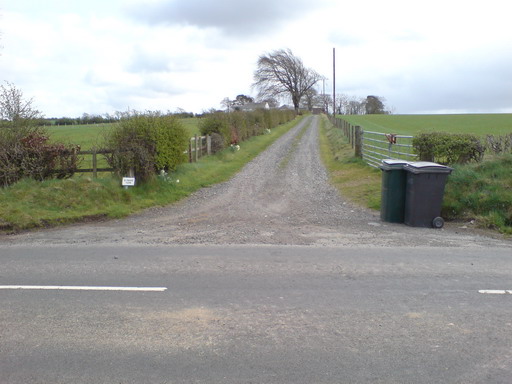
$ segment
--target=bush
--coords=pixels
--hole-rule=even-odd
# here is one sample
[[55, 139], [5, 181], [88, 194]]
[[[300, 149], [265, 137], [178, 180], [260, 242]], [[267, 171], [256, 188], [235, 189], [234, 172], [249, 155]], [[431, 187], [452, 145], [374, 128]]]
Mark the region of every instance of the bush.
[[483, 159], [485, 148], [477, 136], [469, 134], [454, 134], [437, 132], [431, 133], [422, 133], [413, 138], [413, 146], [421, 161], [435, 161], [442, 164], [464, 164], [472, 161], [479, 162]]
[[[72, 176], [76, 172], [79, 162], [78, 154], [81, 147], [74, 145], [65, 145], [61, 143], [48, 143], [49, 138], [39, 130], [24, 131], [17, 130], [17, 132], [12, 132], [2, 131], [0, 135], [0, 185], [5, 186], [10, 185], [18, 181], [24, 177], [28, 177], [41, 181], [45, 179], [56, 178], [67, 178]], [[20, 132], [24, 132], [25, 136], [19, 138]]]
[[210, 134], [211, 138], [211, 149], [212, 153], [216, 153], [224, 149], [225, 145], [223, 137], [219, 134], [214, 132]]
[[231, 131], [230, 127], [228, 123], [228, 115], [222, 112], [215, 112], [206, 115], [200, 119], [199, 124], [199, 129], [202, 135], [210, 135], [214, 133], [219, 134], [222, 138], [225, 146], [231, 144]]
[[187, 148], [188, 134], [186, 130], [175, 117], [168, 115], [162, 115], [157, 112], [147, 112], [143, 114], [136, 113], [122, 118], [119, 125], [107, 135], [104, 146], [113, 153], [106, 155], [107, 161], [119, 176], [129, 174], [131, 168], [134, 172], [134, 175], [139, 182], [146, 182], [159, 170], [172, 171], [180, 164], [187, 160], [185, 152]]

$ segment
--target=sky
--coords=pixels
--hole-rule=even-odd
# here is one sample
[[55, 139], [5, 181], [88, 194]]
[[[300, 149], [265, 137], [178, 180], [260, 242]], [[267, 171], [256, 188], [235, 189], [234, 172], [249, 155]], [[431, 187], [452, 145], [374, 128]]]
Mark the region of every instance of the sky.
[[288, 48], [310, 68], [324, 76], [326, 81], [318, 84], [317, 91], [333, 94], [333, 48], [336, 53], [336, 92], [355, 97], [374, 95], [384, 98], [387, 107], [397, 114], [442, 113], [512, 113], [512, 31], [507, 0], [432, 0], [419, 2], [412, 0], [257, 0], [0, 0], [0, 82], [8, 81], [21, 90], [26, 98], [33, 98], [35, 107], [47, 117], [77, 117], [83, 114], [103, 114], [131, 110], [187, 111], [197, 113], [220, 107], [225, 97], [233, 99], [240, 94], [256, 96], [257, 91], [251, 87], [258, 57], [276, 50]]

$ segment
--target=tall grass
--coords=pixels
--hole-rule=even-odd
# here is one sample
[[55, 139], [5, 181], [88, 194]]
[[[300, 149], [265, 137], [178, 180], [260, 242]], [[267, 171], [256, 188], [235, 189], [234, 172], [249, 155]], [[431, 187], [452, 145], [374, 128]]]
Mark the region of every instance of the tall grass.
[[512, 234], [512, 155], [506, 155], [478, 164], [474, 164], [454, 166], [455, 170], [449, 178], [445, 193], [443, 215], [447, 218], [456, 219], [475, 220], [478, 226], [497, 229], [504, 233]]

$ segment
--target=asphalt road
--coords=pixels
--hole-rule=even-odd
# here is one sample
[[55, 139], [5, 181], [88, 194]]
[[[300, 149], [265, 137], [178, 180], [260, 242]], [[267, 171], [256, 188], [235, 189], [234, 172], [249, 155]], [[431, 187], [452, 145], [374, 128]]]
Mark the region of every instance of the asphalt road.
[[[512, 253], [510, 247], [476, 248], [399, 248], [263, 246], [176, 246], [102, 245], [79, 246], [0, 246], [0, 332], [0, 384], [24, 383], [441, 383], [512, 383], [512, 294], [484, 294], [480, 290], [512, 290]], [[166, 287], [165, 291], [154, 292], [5, 289], [13, 285], [53, 286]]]

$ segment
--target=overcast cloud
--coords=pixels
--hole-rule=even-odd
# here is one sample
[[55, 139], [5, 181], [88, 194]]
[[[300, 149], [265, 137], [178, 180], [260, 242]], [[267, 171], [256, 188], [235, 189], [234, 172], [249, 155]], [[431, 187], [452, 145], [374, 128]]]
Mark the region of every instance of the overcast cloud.
[[129, 8], [133, 19], [142, 20], [151, 25], [158, 23], [169, 25], [190, 26], [201, 28], [215, 28], [224, 33], [226, 37], [237, 38], [245, 38], [258, 33], [268, 35], [271, 30], [274, 34], [286, 20], [294, 19], [304, 13], [317, 8], [323, 4], [323, 0], [312, 1], [308, 0], [265, 0], [251, 1], [229, 0], [215, 1], [193, 0], [159, 0], [141, 7], [141, 4], [132, 4]]
[[512, 30], [509, 26], [508, 6], [505, 0], [488, 0], [484, 3], [471, 0], [435, 0], [419, 3], [408, 0], [367, 0], [363, 2], [332, 0], [311, 1], [307, 0], [212, 1], [202, 0], [44, 0], [0, 0], [0, 80], [14, 83], [28, 97], [33, 97], [37, 107], [48, 117], [78, 116], [84, 113], [104, 114], [128, 109], [175, 110], [179, 108], [194, 112], [217, 108], [224, 97], [234, 98], [239, 94], [254, 94], [251, 85], [257, 60], [261, 54], [282, 48], [289, 48], [309, 66], [326, 77], [325, 90], [332, 93], [332, 49], [336, 48], [336, 91], [352, 96], [365, 97], [370, 94], [383, 97], [396, 113], [512, 112]]

